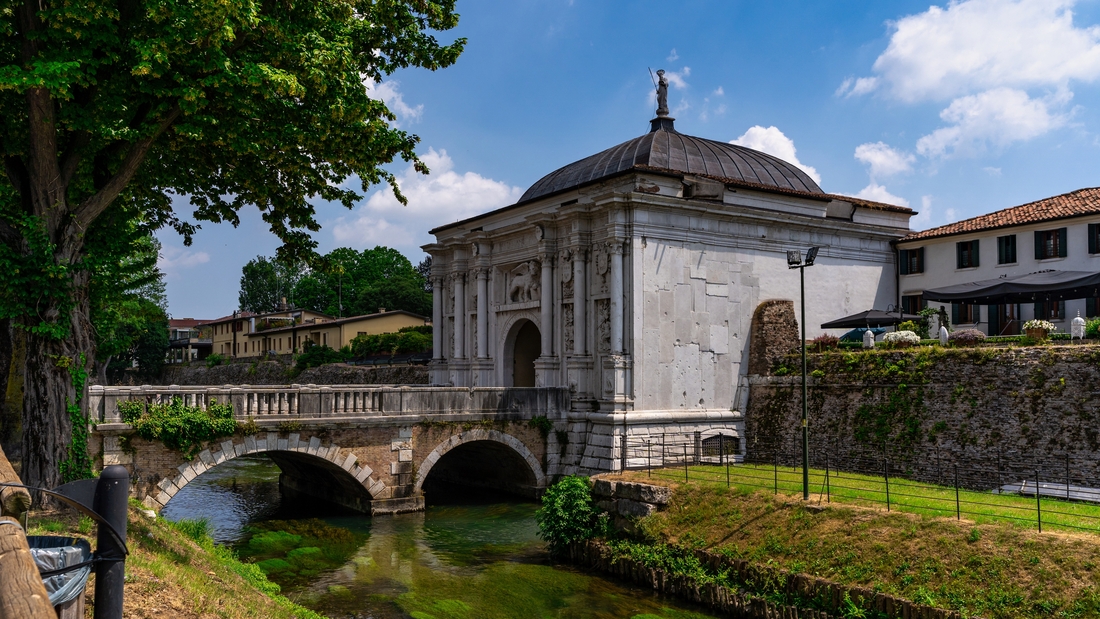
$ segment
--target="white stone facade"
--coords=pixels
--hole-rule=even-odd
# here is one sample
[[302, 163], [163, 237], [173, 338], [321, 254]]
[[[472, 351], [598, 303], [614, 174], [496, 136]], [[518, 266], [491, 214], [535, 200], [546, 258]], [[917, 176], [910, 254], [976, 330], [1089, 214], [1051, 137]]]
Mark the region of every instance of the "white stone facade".
[[[568, 386], [573, 392], [571, 414], [559, 427], [570, 436], [558, 472], [618, 469], [623, 434], [631, 438], [697, 432], [742, 437], [749, 331], [754, 309], [765, 299], [799, 299], [799, 274], [787, 267], [786, 250], [821, 246], [818, 262], [806, 272], [807, 337], [822, 333], [816, 325], [836, 317], [896, 303], [894, 252], [890, 243], [907, 233], [910, 212], [832, 196], [803, 195], [726, 185], [673, 173], [633, 170], [606, 180], [512, 206], [433, 230], [437, 243], [423, 247], [433, 258], [435, 358], [430, 369], [433, 384], [461, 386], [519, 386], [527, 371], [516, 364], [528, 356], [522, 328], [529, 323], [538, 329], [539, 356], [533, 362], [536, 386]], [[704, 183], [712, 187], [708, 199], [685, 198], [685, 189]]]

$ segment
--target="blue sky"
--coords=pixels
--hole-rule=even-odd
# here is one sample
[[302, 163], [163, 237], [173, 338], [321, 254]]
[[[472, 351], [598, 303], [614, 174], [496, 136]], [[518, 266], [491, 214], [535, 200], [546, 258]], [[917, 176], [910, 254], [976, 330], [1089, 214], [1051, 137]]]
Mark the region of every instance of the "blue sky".
[[[433, 174], [418, 176], [401, 163], [391, 166], [411, 203], [400, 207], [387, 189], [373, 188], [354, 210], [318, 202], [319, 248], [392, 246], [419, 262], [429, 228], [514, 202], [527, 187], [552, 170], [646, 132], [655, 107], [648, 68], [667, 70], [672, 81], [669, 99], [679, 132], [717, 140], [733, 141], [777, 155], [807, 169], [825, 191], [908, 205], [920, 212], [911, 227], [922, 229], [1100, 183], [1100, 0], [968, 0], [961, 2], [748, 1], [614, 2], [607, 0], [518, 0], [494, 2], [459, 0], [460, 26], [438, 38], [468, 37], [468, 47], [455, 66], [438, 72], [408, 69], [371, 88], [398, 115], [398, 126], [421, 136], [420, 152]], [[256, 255], [272, 255], [277, 243], [254, 209], [242, 213], [241, 227], [206, 224], [187, 249], [172, 231], [160, 233], [170, 312], [175, 317], [214, 318], [236, 309], [241, 266]]]

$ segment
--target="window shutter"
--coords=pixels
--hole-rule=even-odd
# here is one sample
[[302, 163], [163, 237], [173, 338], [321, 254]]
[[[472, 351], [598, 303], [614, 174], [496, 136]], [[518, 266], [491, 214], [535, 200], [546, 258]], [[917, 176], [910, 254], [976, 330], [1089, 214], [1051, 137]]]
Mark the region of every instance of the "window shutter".
[[1043, 235], [1042, 231], [1034, 231], [1034, 247], [1035, 259], [1039, 260], [1043, 259]]
[[915, 250], [917, 253], [917, 266], [916, 273], [924, 273], [924, 248], [920, 247]]
[[1058, 301], [1058, 317], [1061, 321], [1065, 319], [1066, 309], [1066, 301]]
[[1043, 302], [1036, 302], [1034, 305], [1034, 317], [1037, 319], [1045, 320], [1049, 318], [1046, 314]]
[[1059, 257], [1065, 257], [1068, 255], [1067, 232], [1067, 228], [1062, 227], [1058, 230], [1059, 248]]
[[1097, 301], [1096, 297], [1087, 297], [1086, 300], [1086, 317], [1090, 318], [1096, 316], [1097, 312]]
[[909, 265], [909, 254], [910, 250], [906, 250], [902, 249], [899, 253], [899, 260], [900, 274], [905, 275], [910, 274]]
[[999, 305], [990, 305], [987, 307], [988, 315], [988, 335], [992, 336], [999, 335], [1001, 330], [999, 318], [1000, 318]]
[[998, 237], [997, 241], [998, 247], [998, 264], [1006, 264], [1006, 251], [1007, 237]]
[[953, 302], [952, 307], [952, 324], [955, 325], [959, 324], [959, 304]]
[[1093, 254], [1100, 253], [1100, 247], [1098, 247], [1098, 231], [1100, 231], [1100, 224], [1088, 224], [1088, 253]]
[[963, 260], [963, 243], [956, 243], [956, 256], [957, 268], [961, 269], [964, 265]]
[[980, 257], [979, 246], [979, 241], [980, 240], [976, 239], [971, 242], [970, 249], [971, 253], [970, 258], [970, 262], [969, 266], [974, 267], [980, 266], [979, 255]]

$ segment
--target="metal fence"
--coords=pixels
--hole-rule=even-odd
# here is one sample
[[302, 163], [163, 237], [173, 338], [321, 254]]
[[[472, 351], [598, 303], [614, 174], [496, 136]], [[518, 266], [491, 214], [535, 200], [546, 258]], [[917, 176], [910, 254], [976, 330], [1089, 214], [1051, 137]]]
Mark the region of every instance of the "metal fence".
[[[1079, 455], [1046, 453], [1039, 457], [998, 458], [994, 464], [927, 459], [915, 467], [910, 455], [885, 443], [881, 448], [836, 444], [810, 451], [809, 481], [812, 502], [846, 502], [928, 515], [983, 521], [1008, 521], [1022, 526], [1100, 532], [1100, 479], [1090, 474], [1096, 461]], [[738, 437], [719, 435], [704, 437], [698, 432], [691, 434], [665, 434], [646, 437], [621, 437], [619, 445], [620, 469], [644, 472], [650, 477], [673, 481], [719, 484], [801, 495], [803, 488], [801, 452], [789, 442], [754, 442], [744, 447]]]

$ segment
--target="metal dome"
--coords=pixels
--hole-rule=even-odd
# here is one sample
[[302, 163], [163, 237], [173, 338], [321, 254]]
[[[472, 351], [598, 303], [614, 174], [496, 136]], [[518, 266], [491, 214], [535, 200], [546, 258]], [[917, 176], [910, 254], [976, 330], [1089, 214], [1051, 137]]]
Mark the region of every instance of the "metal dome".
[[714, 176], [790, 190], [819, 194], [825, 193], [806, 173], [792, 164], [767, 154], [741, 146], [681, 134], [673, 128], [673, 118], [653, 118], [651, 132], [563, 167], [545, 176], [530, 187], [519, 200], [523, 202], [575, 187], [631, 169], [636, 166], [647, 166], [684, 173]]

